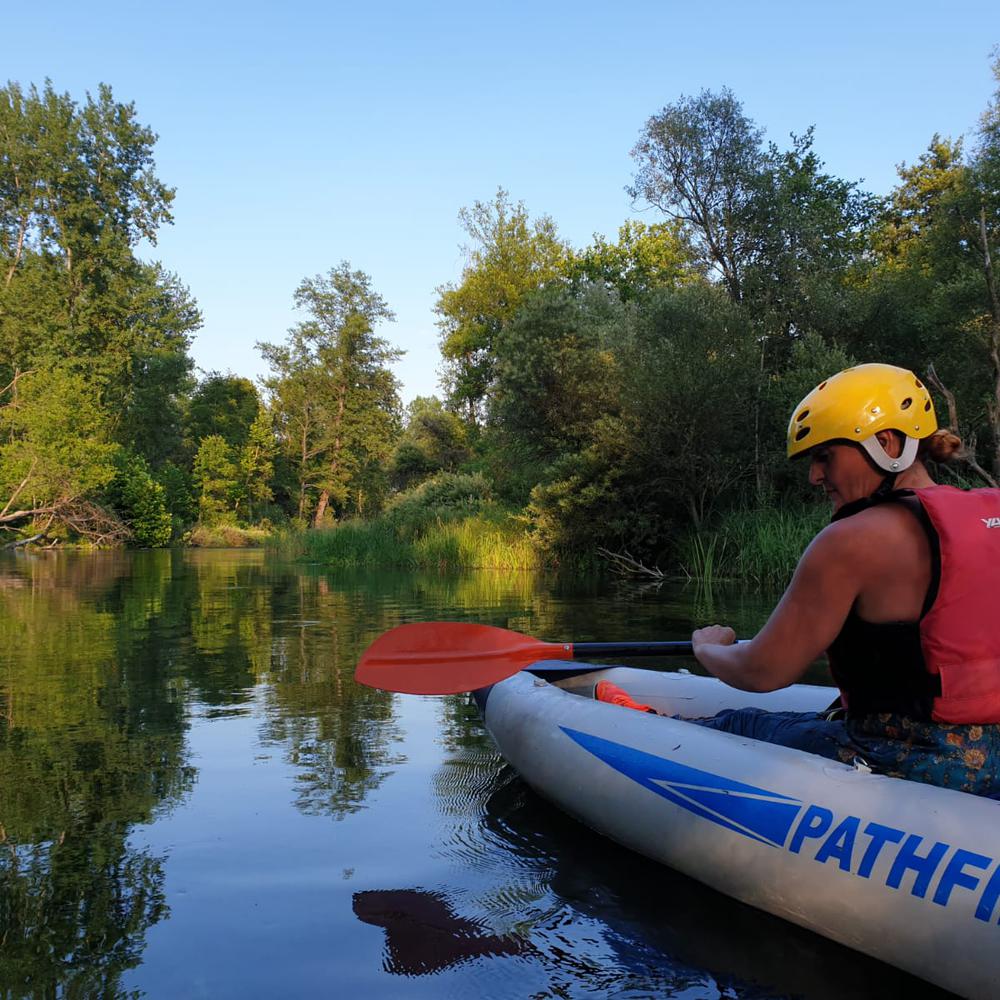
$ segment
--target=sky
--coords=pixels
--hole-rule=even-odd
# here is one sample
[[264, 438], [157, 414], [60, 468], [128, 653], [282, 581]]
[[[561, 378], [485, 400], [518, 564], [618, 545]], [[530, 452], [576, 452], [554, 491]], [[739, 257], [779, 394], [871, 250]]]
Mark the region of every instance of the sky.
[[457, 213], [503, 188], [533, 216], [548, 214], [571, 245], [585, 247], [596, 232], [613, 238], [626, 218], [659, 221], [655, 211], [631, 203], [625, 189], [635, 173], [630, 151], [648, 118], [681, 96], [729, 86], [768, 139], [782, 146], [814, 125], [815, 147], [829, 172], [883, 195], [895, 185], [897, 164], [916, 161], [934, 134], [970, 137], [993, 91], [990, 52], [1000, 40], [1000, 4], [995, 0], [871, 0], [834, 3], [728, 0], [711, 3], [509, 0], [505, 3], [297, 0], [276, 3], [187, 0], [159, 3], [48, 0], [44, 5], [7, 5], [0, 37], [0, 80], [52, 85], [81, 101], [103, 81], [159, 135], [154, 152], [158, 177], [176, 190], [174, 221], [141, 256], [159, 260], [188, 286], [204, 317], [191, 349], [197, 368], [259, 378], [267, 372], [255, 342], [280, 340], [303, 316], [293, 308], [293, 292], [303, 278], [327, 272], [344, 260], [366, 272], [397, 318], [378, 332], [407, 353], [396, 366], [404, 401], [440, 391], [436, 288], [460, 280], [465, 239]]

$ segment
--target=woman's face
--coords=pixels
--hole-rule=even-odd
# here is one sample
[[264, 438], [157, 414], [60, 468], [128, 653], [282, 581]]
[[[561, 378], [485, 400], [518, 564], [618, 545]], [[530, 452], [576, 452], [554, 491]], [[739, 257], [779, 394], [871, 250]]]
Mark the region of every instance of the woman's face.
[[809, 453], [809, 484], [822, 487], [832, 504], [834, 513], [844, 505], [871, 495], [881, 484], [883, 476], [874, 469], [860, 448], [848, 443], [828, 443], [815, 446]]

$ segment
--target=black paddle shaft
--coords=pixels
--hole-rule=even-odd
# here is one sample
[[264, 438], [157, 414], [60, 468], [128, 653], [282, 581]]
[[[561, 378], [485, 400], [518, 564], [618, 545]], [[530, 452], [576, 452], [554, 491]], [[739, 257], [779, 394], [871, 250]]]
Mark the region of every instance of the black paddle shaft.
[[688, 656], [693, 655], [692, 643], [688, 641], [661, 641], [657, 642], [582, 642], [573, 644], [574, 657], [579, 658], [584, 656], [601, 657], [630, 656]]

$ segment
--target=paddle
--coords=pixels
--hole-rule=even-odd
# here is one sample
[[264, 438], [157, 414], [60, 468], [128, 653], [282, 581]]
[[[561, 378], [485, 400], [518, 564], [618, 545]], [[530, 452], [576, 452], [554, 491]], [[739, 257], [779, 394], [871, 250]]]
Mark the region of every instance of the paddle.
[[500, 681], [541, 660], [573, 660], [576, 656], [601, 658], [606, 657], [660, 655], [692, 655], [691, 641], [549, 643], [512, 631], [482, 624], [450, 622], [428, 622], [402, 625], [388, 631], [373, 642], [360, 658], [354, 679], [368, 686], [403, 693], [426, 694], [448, 694], [474, 690]]

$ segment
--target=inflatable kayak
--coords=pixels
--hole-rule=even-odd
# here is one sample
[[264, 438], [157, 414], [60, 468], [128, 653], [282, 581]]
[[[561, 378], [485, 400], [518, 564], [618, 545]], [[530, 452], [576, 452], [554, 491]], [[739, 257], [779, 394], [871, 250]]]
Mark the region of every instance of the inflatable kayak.
[[542, 661], [474, 694], [486, 724], [502, 755], [538, 793], [603, 835], [735, 898], [894, 965], [964, 997], [1000, 996], [1000, 802], [960, 792], [874, 774], [860, 761], [853, 767], [803, 752], [593, 700], [595, 682], [608, 678], [660, 712], [691, 718], [710, 716], [725, 708], [753, 705], [773, 710], [822, 711], [837, 693], [828, 687], [797, 685], [769, 694], [742, 693], [712, 678], [623, 667], [603, 668]]

